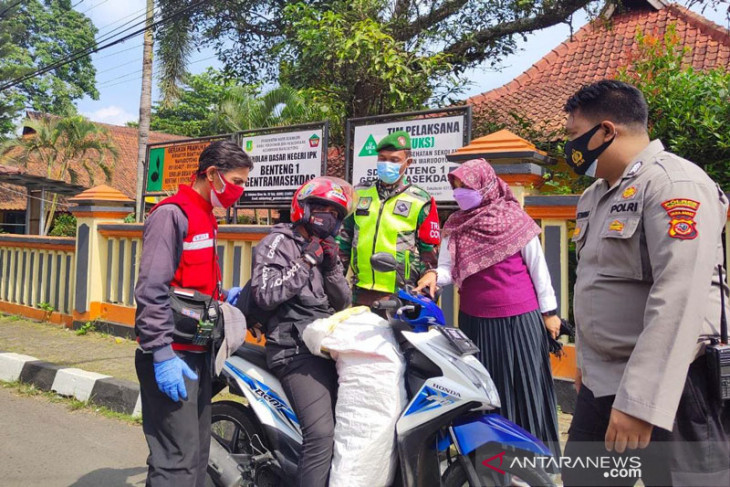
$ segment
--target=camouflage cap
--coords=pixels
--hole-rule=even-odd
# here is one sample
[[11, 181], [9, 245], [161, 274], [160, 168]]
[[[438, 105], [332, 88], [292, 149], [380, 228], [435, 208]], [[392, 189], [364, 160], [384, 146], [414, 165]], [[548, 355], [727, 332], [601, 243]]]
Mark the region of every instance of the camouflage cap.
[[410, 150], [411, 148], [411, 143], [409, 134], [405, 131], [397, 131], [388, 135], [381, 140], [376, 147], [376, 151], [379, 152], [383, 150], [391, 151]]

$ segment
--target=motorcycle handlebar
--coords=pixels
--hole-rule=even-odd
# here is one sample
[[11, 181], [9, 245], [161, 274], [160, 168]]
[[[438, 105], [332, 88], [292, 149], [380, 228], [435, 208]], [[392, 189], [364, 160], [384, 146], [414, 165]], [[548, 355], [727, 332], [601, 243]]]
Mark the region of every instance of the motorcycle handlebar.
[[396, 299], [382, 299], [384, 300], [379, 300], [372, 303], [372, 308], [378, 310], [394, 310], [398, 309], [401, 305], [400, 301]]

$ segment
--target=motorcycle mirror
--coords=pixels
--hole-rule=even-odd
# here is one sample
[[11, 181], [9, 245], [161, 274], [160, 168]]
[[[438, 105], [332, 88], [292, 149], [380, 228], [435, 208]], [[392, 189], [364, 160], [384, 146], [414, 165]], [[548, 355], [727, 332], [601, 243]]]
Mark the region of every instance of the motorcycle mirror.
[[372, 267], [375, 271], [382, 272], [391, 272], [397, 270], [397, 262], [395, 258], [392, 254], [384, 252], [379, 252], [372, 255], [370, 259], [370, 263]]

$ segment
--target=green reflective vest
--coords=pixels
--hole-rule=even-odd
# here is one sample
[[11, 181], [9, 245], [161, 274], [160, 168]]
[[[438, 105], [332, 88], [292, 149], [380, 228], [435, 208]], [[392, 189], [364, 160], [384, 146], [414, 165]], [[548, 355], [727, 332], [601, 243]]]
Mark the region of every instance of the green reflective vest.
[[[419, 216], [424, 206], [431, 201], [428, 195], [418, 188], [410, 186], [400, 193], [383, 202], [380, 198], [375, 184], [368, 187], [358, 189], [359, 201], [354, 216], [355, 231], [352, 247], [352, 265], [358, 287], [392, 294], [398, 287], [410, 282], [413, 266], [417, 263], [418, 253], [416, 242]], [[395, 256], [398, 264], [396, 271], [386, 272], [375, 271], [370, 264], [370, 257], [377, 252], [386, 252]]]

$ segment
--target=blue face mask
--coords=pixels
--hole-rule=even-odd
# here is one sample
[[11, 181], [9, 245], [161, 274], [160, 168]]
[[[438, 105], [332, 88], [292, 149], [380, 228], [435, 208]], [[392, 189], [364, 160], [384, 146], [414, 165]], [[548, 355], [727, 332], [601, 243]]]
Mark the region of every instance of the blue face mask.
[[379, 161], [377, 164], [377, 171], [378, 177], [383, 183], [388, 184], [392, 184], [396, 183], [401, 176], [400, 174], [401, 164], [397, 163], [392, 163], [384, 161]]

